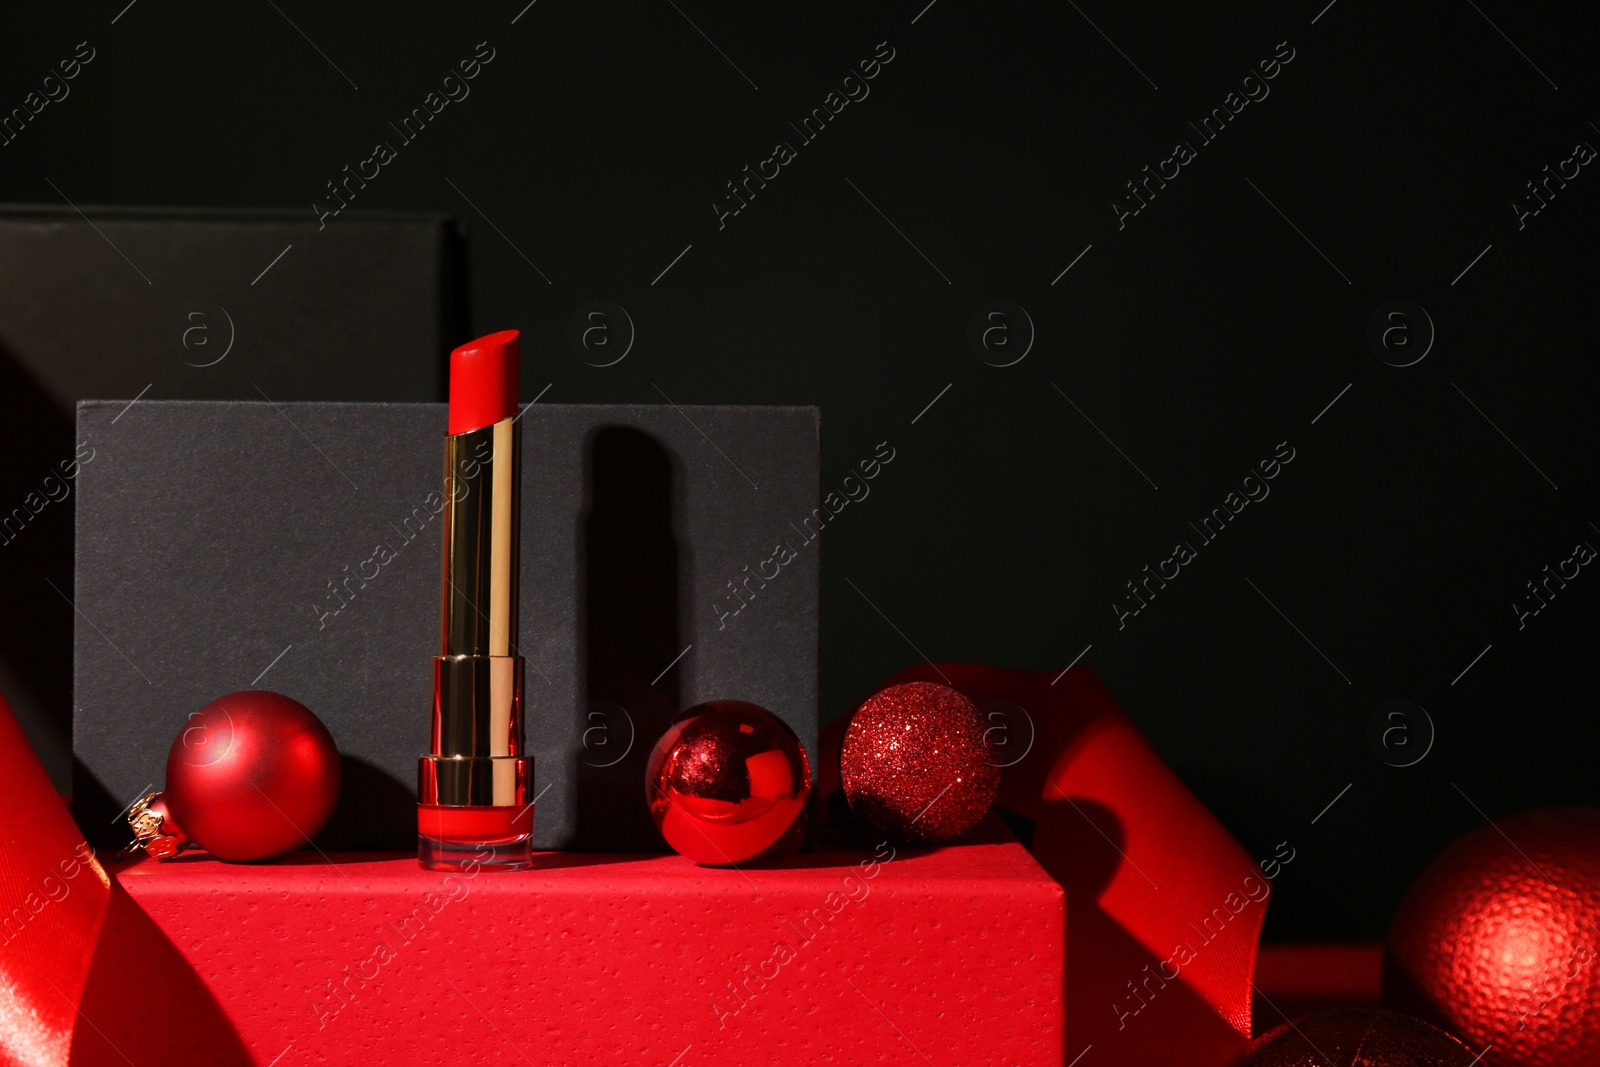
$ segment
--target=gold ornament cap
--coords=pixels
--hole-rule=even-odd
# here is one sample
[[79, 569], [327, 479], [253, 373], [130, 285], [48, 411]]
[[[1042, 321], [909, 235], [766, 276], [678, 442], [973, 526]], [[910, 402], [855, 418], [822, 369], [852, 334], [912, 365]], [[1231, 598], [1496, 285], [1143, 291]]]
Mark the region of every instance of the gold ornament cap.
[[173, 819], [160, 792], [144, 795], [130, 807], [127, 818], [136, 839], [120, 852], [119, 859], [141, 851], [157, 860], [168, 860], [189, 846], [189, 839]]

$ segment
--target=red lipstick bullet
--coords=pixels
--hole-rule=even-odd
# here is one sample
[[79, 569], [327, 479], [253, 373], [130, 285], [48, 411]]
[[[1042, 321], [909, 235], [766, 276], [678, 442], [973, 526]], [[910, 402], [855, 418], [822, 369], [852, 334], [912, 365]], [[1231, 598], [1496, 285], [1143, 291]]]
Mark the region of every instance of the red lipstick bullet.
[[449, 420], [445, 448], [441, 654], [435, 657], [431, 748], [419, 763], [419, 863], [435, 870], [524, 869], [532, 866], [532, 758], [524, 755], [523, 718], [524, 662], [517, 649], [520, 492], [520, 428], [516, 425], [520, 333], [503, 330], [464, 345], [451, 352]]
[[514, 416], [517, 411], [520, 341], [519, 331], [509, 330], [490, 334], [452, 350], [450, 361], [449, 409], [448, 435], [468, 433]]

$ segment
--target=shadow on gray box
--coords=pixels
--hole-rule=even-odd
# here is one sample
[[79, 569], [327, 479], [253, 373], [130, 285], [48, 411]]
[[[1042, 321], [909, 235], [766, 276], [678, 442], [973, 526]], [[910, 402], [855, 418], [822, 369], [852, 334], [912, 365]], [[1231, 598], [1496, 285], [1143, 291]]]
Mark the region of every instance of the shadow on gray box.
[[673, 456], [658, 438], [630, 426], [604, 426], [592, 432], [585, 443], [585, 507], [580, 523], [583, 598], [580, 610], [585, 694], [581, 752], [577, 762], [577, 834], [587, 847], [629, 849], [663, 847], [645, 804], [644, 774], [650, 748], [679, 713], [684, 646], [680, 585], [689, 560], [674, 517], [680, 506]]
[[[390, 849], [411, 849], [416, 843], [414, 812], [416, 793], [414, 784], [403, 783], [381, 768], [362, 758], [341, 754], [341, 799], [323, 830], [315, 838], [317, 846], [326, 850], [352, 851], [378, 847]], [[400, 818], [386, 820], [379, 832], [382, 836], [375, 840], [371, 816], [374, 811], [402, 813]], [[343, 797], [358, 796], [363, 800], [359, 806], [343, 803]]]

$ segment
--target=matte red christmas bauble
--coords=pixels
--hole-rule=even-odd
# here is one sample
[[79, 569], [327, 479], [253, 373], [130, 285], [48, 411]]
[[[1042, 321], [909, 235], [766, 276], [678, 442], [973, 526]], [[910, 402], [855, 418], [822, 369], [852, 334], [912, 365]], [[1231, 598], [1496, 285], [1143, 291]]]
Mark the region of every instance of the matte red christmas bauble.
[[1594, 1067], [1600, 1063], [1600, 811], [1578, 807], [1529, 811], [1473, 830], [1446, 849], [1423, 872], [1403, 900], [1388, 937], [1383, 990], [1384, 1004], [1437, 1022], [1477, 1049], [1493, 1045], [1482, 1062], [1503, 1067]]
[[667, 730], [653, 748], [646, 770], [646, 798], [655, 824], [671, 848], [700, 864], [722, 866], [775, 858], [800, 846], [807, 830], [806, 807], [812, 784], [810, 765], [802, 745], [790, 726], [761, 706], [737, 700], [717, 700], [698, 705]]
[[855, 712], [846, 731], [840, 757], [841, 782], [852, 815], [879, 832], [904, 842], [936, 842], [951, 839], [976, 825], [990, 809], [1001, 781], [1000, 766], [988, 741], [986, 723], [969, 699], [952, 688], [920, 680], [887, 687], [868, 699]]
[[1313, 1016], [1286, 1023], [1261, 1036], [1233, 1061], [1232, 1067], [1475, 1067], [1474, 1055], [1461, 1042], [1433, 1026], [1402, 1014], [1369, 1010], [1349, 1010]]
[[327, 729], [308, 708], [284, 695], [255, 689], [222, 696], [192, 714], [170, 748], [166, 768], [166, 789], [147, 805], [159, 818], [157, 846], [145, 849], [162, 859], [192, 842], [224, 860], [247, 861], [267, 859], [309, 845], [333, 811], [339, 793], [341, 770], [337, 749]]

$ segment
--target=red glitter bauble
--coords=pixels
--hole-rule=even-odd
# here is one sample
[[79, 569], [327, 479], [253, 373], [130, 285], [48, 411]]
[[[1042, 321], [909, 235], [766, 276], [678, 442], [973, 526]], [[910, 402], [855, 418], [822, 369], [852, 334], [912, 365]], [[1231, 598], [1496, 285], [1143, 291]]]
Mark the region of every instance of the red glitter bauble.
[[1492, 1046], [1482, 1062], [1501, 1067], [1594, 1067], [1600, 1063], [1600, 810], [1575, 808], [1528, 811], [1473, 830], [1446, 849], [1423, 872], [1403, 900], [1388, 936], [1383, 992], [1385, 1005], [1437, 1022], [1476, 1048]]
[[191, 715], [171, 747], [166, 766], [166, 790], [152, 806], [165, 814], [163, 833], [184, 838], [224, 860], [245, 861], [267, 859], [307, 845], [326, 823], [338, 799], [341, 777], [339, 754], [327, 728], [304, 705], [275, 692], [250, 690], [219, 697]]
[[955, 837], [976, 825], [991, 807], [1000, 784], [1000, 768], [986, 736], [985, 722], [970, 700], [950, 687], [928, 682], [912, 682], [886, 687], [863, 703], [851, 719], [843, 743], [840, 760], [841, 783], [852, 814], [877, 831], [903, 842], [939, 842]]
[[1472, 1053], [1461, 1042], [1433, 1026], [1401, 1014], [1370, 1010], [1348, 1010], [1313, 1016], [1282, 1025], [1261, 1036], [1233, 1061], [1232, 1067], [1472, 1067], [1476, 1062]]
[[693, 707], [655, 743], [646, 770], [646, 798], [656, 826], [672, 849], [702, 865], [725, 866], [775, 858], [794, 850], [803, 842], [807, 828], [806, 805], [812, 785], [810, 765], [799, 739], [788, 725], [761, 706], [737, 700], [717, 700]]

